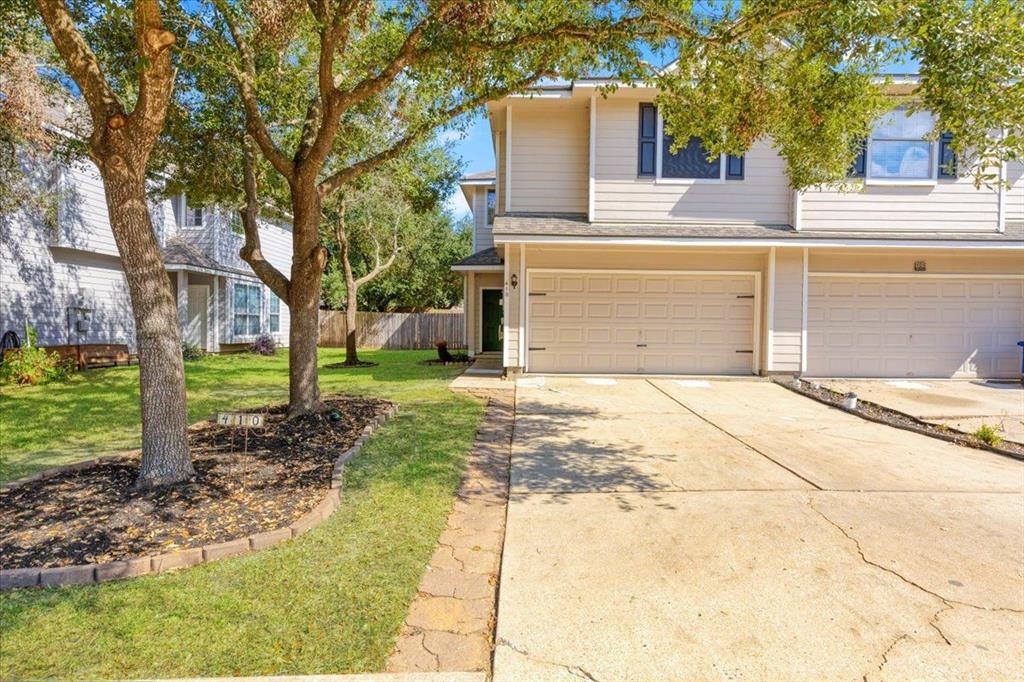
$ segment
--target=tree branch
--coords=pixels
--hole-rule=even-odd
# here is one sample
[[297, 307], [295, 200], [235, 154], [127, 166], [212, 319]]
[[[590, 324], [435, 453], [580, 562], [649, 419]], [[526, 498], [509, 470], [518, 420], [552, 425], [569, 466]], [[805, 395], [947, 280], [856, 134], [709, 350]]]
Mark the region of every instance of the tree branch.
[[[436, 123], [418, 125], [410, 132], [393, 142], [391, 146], [374, 155], [361, 160], [337, 171], [320, 182], [318, 187], [321, 197], [326, 197], [348, 182], [376, 168], [399, 155], [427, 134], [436, 128]], [[550, 71], [543, 69], [537, 71], [522, 79], [503, 88], [488, 91], [441, 112], [439, 116], [442, 124], [487, 102], [524, 89], [542, 78], [555, 75]]]
[[260, 110], [255, 88], [256, 73], [255, 58], [251, 48], [238, 26], [230, 10], [222, 0], [214, 0], [214, 4], [227, 25], [243, 65], [243, 70], [232, 64], [228, 65], [238, 83], [246, 119], [246, 130], [259, 147], [261, 151], [274, 168], [290, 181], [294, 178], [295, 171], [294, 164], [283, 155], [270, 135]]
[[374, 279], [393, 265], [401, 249], [399, 245], [399, 228], [402, 217], [401, 215], [396, 219], [392, 234], [392, 250], [387, 262], [381, 263], [381, 248], [378, 240], [374, 237], [375, 253], [375, 264], [371, 271], [359, 279], [355, 280], [355, 286], [358, 291], [358, 288]]
[[175, 42], [175, 36], [164, 28], [158, 0], [136, 0], [134, 4], [134, 26], [138, 54], [144, 57], [144, 65], [140, 74], [139, 87], [135, 108], [129, 116], [127, 124], [146, 146], [151, 146], [163, 129], [169, 102], [174, 83], [170, 48]]
[[240, 257], [247, 262], [260, 279], [281, 299], [288, 302], [290, 291], [290, 280], [262, 255], [258, 221], [259, 208], [254, 153], [248, 140], [243, 140], [243, 156], [245, 205], [239, 210], [245, 236], [245, 242], [239, 253]]
[[64, 0], [36, 0], [36, 4], [52, 39], [71, 76], [79, 87], [90, 109], [94, 127], [107, 124], [112, 116], [123, 115], [123, 109], [116, 95], [103, 74], [95, 54], [85, 41], [76, 27]]

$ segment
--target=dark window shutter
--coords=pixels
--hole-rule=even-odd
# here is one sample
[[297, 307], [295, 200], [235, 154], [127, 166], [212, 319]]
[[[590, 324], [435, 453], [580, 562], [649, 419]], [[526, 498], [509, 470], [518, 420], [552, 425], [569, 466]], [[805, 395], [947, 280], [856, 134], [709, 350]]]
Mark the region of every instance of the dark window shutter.
[[862, 178], [866, 177], [866, 149], [867, 145], [866, 141], [862, 141], [860, 146], [860, 150], [852, 165], [848, 171], [847, 176], [851, 178]]
[[957, 163], [956, 156], [952, 149], [951, 144], [953, 137], [951, 133], [945, 132], [940, 135], [938, 159], [939, 160], [938, 177], [943, 178], [953, 178], [957, 177]]
[[638, 161], [638, 175], [654, 177], [656, 171], [657, 127], [657, 108], [653, 104], [641, 102], [639, 112]]
[[745, 162], [743, 156], [728, 155], [726, 163], [726, 180], [742, 180], [744, 177], [744, 170]]
[[707, 152], [699, 138], [691, 137], [685, 146], [681, 147], [676, 153], [672, 153], [673, 137], [667, 134], [663, 134], [662, 167], [662, 178], [708, 179], [719, 179], [721, 175], [721, 157], [716, 157], [709, 162], [707, 156]]

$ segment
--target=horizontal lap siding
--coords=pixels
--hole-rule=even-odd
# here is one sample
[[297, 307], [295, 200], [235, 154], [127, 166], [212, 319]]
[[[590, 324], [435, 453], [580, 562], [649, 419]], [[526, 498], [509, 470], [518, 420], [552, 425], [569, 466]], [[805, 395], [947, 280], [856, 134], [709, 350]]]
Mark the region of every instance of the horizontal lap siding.
[[804, 194], [801, 203], [801, 228], [807, 230], [866, 230], [980, 231], [991, 232], [997, 230], [998, 204], [996, 192], [988, 188], [975, 189], [969, 177], [955, 180], [941, 180], [933, 187], [866, 186], [857, 191], [844, 193], [836, 189], [811, 189]]
[[568, 212], [581, 213], [587, 211], [588, 190], [589, 120], [586, 108], [518, 105], [512, 106], [512, 145], [511, 190], [513, 211], [534, 212]]
[[1024, 163], [1020, 162], [1012, 162], [1007, 165], [1007, 179], [1010, 184], [1010, 188], [1007, 192], [1005, 199], [1006, 215], [1006, 220], [1017, 221], [1024, 221]]
[[745, 156], [745, 179], [717, 184], [656, 184], [652, 178], [637, 178], [638, 101], [632, 100], [618, 101], [598, 99], [595, 192], [595, 221], [687, 221], [707, 223], [745, 223], [786, 224], [790, 222], [791, 194], [783, 160], [766, 141], [758, 141]]
[[488, 188], [484, 187], [476, 187], [473, 191], [473, 205], [471, 208], [474, 222], [475, 238], [475, 251], [485, 250], [494, 246], [492, 229], [487, 224], [487, 207], [486, 200]]

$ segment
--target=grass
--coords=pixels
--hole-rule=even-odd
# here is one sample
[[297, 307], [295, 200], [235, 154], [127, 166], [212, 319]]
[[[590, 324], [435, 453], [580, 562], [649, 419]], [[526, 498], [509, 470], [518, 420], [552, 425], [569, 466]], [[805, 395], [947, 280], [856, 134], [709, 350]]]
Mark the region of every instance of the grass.
[[[164, 575], [87, 587], [22, 591], [0, 594], [0, 679], [60, 678], [73, 679], [345, 673], [381, 670], [445, 521], [464, 460], [483, 410], [477, 401], [450, 393], [445, 386], [459, 369], [418, 365], [428, 352], [366, 352], [380, 366], [351, 370], [321, 370], [322, 392], [381, 396], [399, 402], [401, 412], [378, 432], [346, 470], [345, 496], [341, 507], [330, 519], [300, 538], [272, 549]], [[137, 445], [139, 420], [136, 404], [137, 368], [85, 372], [68, 384], [5, 391], [1, 408], [5, 425], [0, 448], [10, 459], [4, 473], [18, 476], [71, 459]], [[242, 355], [204, 359], [187, 365], [191, 418], [204, 418], [214, 411], [285, 400], [287, 389], [286, 358]], [[322, 350], [321, 365], [341, 359], [341, 351]]]

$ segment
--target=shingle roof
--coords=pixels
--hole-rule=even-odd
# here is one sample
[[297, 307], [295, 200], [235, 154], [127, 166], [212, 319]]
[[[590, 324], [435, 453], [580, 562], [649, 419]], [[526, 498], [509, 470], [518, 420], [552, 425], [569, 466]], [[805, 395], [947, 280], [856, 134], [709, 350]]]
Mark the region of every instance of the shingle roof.
[[452, 266], [499, 266], [503, 264], [503, 260], [499, 255], [496, 248], [492, 247], [477, 252], [457, 262]]
[[255, 276], [253, 272], [223, 265], [202, 251], [196, 246], [185, 241], [179, 237], [172, 237], [161, 249], [165, 265], [182, 265], [205, 269], [244, 275], [251, 277]]
[[496, 180], [496, 173], [494, 169], [465, 175], [462, 179], [463, 181], [482, 180]]
[[611, 238], [665, 238], [794, 240], [799, 241], [819, 239], [849, 239], [907, 241], [947, 241], [1024, 242], [1024, 222], [1007, 222], [1005, 233], [956, 233], [932, 231], [914, 232], [810, 230], [797, 231], [788, 225], [658, 223], [592, 223], [582, 214], [535, 214], [513, 213], [496, 216], [493, 228], [494, 236], [514, 237], [545, 236]]

